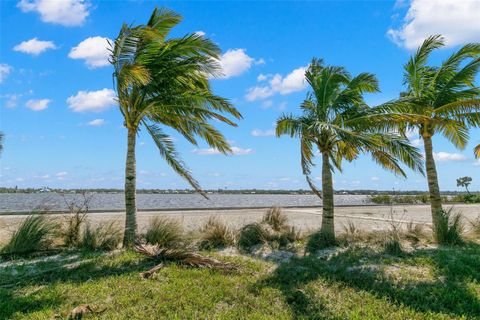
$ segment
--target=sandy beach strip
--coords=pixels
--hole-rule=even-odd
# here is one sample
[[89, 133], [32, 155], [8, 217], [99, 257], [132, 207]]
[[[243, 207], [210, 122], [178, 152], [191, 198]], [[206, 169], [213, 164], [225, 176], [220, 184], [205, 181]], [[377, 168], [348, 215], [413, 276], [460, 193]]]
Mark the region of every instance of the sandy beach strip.
[[[401, 223], [411, 222], [427, 226], [431, 225], [430, 205], [396, 205], [394, 206], [343, 206], [335, 208], [336, 224], [336, 231], [342, 231], [345, 225], [350, 222], [354, 223], [359, 229], [367, 231], [384, 230], [388, 228], [392, 219]], [[197, 230], [212, 216], [218, 217], [235, 229], [252, 222], [260, 221], [267, 208], [261, 208], [223, 209], [180, 210], [138, 211], [138, 225], [140, 230], [144, 230], [152, 219], [157, 216], [169, 217], [181, 221], [186, 231]], [[288, 217], [291, 224], [303, 231], [316, 230], [321, 226], [322, 207], [300, 207], [298, 208], [284, 208], [283, 210]], [[27, 215], [6, 214], [2, 213], [0, 217], [0, 241], [4, 242]], [[119, 227], [123, 229], [125, 212], [121, 211], [113, 212], [92, 212], [88, 214], [88, 221], [93, 225], [103, 222], [115, 221]], [[455, 212], [460, 212], [464, 217], [468, 227], [468, 221], [472, 221], [480, 217], [480, 205], [476, 204], [469, 205], [465, 204], [457, 204], [453, 206]], [[66, 217], [63, 213], [47, 214], [47, 216], [60, 222]], [[444, 205], [445, 210], [453, 205]]]

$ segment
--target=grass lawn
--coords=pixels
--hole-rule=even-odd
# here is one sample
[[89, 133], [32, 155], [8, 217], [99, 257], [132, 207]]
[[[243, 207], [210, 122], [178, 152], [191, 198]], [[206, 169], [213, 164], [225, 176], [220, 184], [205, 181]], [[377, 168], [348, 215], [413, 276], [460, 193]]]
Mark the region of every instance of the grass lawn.
[[221, 271], [188, 268], [171, 264], [159, 271], [152, 279], [142, 280], [138, 274], [153, 266], [153, 262], [136, 253], [125, 252], [114, 255], [83, 253], [63, 254], [52, 260], [32, 259], [21, 265], [0, 264], [0, 319], [64, 319], [76, 305], [88, 304], [95, 310], [104, 312], [87, 315], [87, 319], [313, 319], [480, 319], [480, 244], [471, 244], [460, 248], [424, 249], [398, 257], [388, 256], [367, 248], [339, 249], [334, 255], [298, 257], [279, 265], [243, 256], [220, 258], [241, 265], [238, 271]]

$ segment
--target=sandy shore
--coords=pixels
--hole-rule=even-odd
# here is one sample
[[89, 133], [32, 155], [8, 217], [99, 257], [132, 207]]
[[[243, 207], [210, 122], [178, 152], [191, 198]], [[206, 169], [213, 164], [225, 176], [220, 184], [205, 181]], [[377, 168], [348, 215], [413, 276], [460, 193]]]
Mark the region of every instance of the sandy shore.
[[[360, 229], [367, 231], [383, 230], [388, 228], [390, 219], [404, 223], [412, 222], [429, 226], [431, 222], [430, 205], [406, 205], [404, 206], [359, 206], [339, 207], [335, 208], [336, 224], [337, 231], [342, 231], [344, 225], [351, 221]], [[178, 211], [180, 210], [138, 212], [138, 219], [139, 229], [144, 230], [154, 216], [165, 216], [180, 220], [187, 231], [198, 229], [210, 216], [216, 216], [222, 219], [230, 226], [237, 228], [245, 224], [260, 220], [266, 209], [218, 209], [213, 210], [198, 210]], [[283, 210], [287, 215], [291, 224], [304, 231], [319, 229], [321, 222], [321, 208], [288, 208]], [[6, 215], [2, 214], [0, 218], [0, 241], [5, 241], [26, 215]], [[93, 225], [105, 221], [116, 221], [119, 227], [123, 227], [124, 221], [124, 212], [96, 212], [88, 214], [88, 219]], [[474, 205], [456, 204], [453, 212], [461, 212], [466, 220], [473, 221], [480, 216], [480, 205]], [[52, 219], [60, 221], [65, 217], [61, 214], [47, 215]], [[446, 210], [452, 205], [445, 205]]]

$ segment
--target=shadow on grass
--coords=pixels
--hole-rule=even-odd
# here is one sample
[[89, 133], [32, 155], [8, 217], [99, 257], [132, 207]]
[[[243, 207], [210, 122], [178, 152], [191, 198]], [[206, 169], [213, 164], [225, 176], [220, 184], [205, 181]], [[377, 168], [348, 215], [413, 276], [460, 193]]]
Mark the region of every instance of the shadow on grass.
[[[280, 289], [296, 318], [309, 319], [338, 319], [338, 312], [329, 311], [318, 297], [318, 291], [323, 289], [315, 285], [316, 280], [319, 286], [333, 286], [340, 291], [333, 299], [349, 299], [341, 296], [344, 287], [353, 289], [354, 295], [363, 292], [371, 293], [374, 297], [384, 299], [398, 308], [405, 306], [418, 312], [447, 314], [456, 317], [477, 318], [480, 314], [480, 302], [478, 298], [478, 289], [469, 288], [472, 282], [480, 283], [480, 244], [468, 244], [462, 247], [421, 250], [399, 257], [388, 257], [364, 248], [351, 248], [328, 260], [313, 256], [292, 259], [290, 262], [280, 265], [272, 275], [255, 285], [255, 289], [266, 287]], [[392, 264], [414, 268], [426, 266], [434, 272], [430, 279], [421, 276], [405, 278], [405, 274], [398, 282], [384, 272]], [[364, 307], [355, 305], [360, 310]], [[364, 300], [365, 307], [369, 302]], [[343, 302], [331, 301], [338, 304]]]
[[46, 307], [54, 308], [64, 302], [62, 295], [54, 290], [47, 294], [37, 293], [45, 286], [51, 287], [61, 283], [78, 284], [82, 284], [86, 282], [132, 272], [137, 274], [153, 266], [152, 260], [137, 256], [133, 253], [129, 253], [127, 259], [120, 258], [118, 262], [115, 258], [108, 259], [97, 254], [80, 255], [75, 259], [67, 259], [59, 261], [33, 264], [29, 264], [19, 268], [26, 268], [16, 276], [14, 275], [7, 277], [3, 274], [0, 278], [0, 319], [9, 319], [18, 313], [30, 313], [42, 310]]

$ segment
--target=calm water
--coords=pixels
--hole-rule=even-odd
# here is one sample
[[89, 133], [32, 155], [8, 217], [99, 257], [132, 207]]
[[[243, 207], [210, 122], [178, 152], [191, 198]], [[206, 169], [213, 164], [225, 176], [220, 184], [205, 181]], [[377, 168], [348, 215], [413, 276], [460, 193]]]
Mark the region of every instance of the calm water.
[[[321, 199], [313, 195], [255, 195], [233, 194], [222, 195], [216, 194], [210, 195], [210, 200], [205, 199], [199, 195], [191, 194], [139, 194], [137, 197], [137, 204], [139, 209], [164, 209], [187, 208], [206, 208], [239, 207], [288, 206], [317, 206], [321, 205]], [[10, 194], [0, 194], [0, 212], [15, 212], [28, 211], [36, 209], [63, 210], [67, 208], [66, 203], [76, 199], [80, 202], [81, 196], [77, 195], [67, 194], [65, 199], [60, 195], [52, 193], [31, 194], [14, 193]], [[93, 194], [90, 204], [90, 210], [101, 210], [124, 209], [124, 194]], [[368, 196], [358, 195], [337, 195], [335, 198], [335, 203], [341, 205], [361, 205], [368, 202]]]

